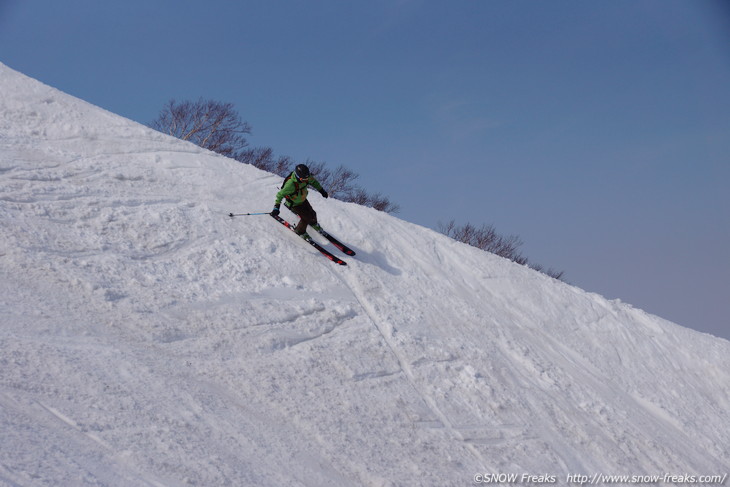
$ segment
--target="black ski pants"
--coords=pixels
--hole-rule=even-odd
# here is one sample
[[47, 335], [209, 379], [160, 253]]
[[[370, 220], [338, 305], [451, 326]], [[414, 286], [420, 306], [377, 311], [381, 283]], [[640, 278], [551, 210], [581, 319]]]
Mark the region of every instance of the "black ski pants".
[[317, 215], [308, 200], [305, 200], [301, 205], [288, 207], [291, 211], [300, 217], [300, 221], [295, 228], [295, 232], [300, 235], [305, 233], [308, 225], [317, 224]]

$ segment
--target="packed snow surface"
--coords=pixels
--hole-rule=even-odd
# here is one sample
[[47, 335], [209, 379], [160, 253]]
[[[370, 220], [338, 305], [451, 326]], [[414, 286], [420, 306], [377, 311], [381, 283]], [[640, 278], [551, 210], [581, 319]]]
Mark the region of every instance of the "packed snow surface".
[[230, 218], [227, 213], [269, 211], [282, 178], [216, 155], [93, 106], [0, 65], [0, 485], [17, 486], [358, 486], [470, 486], [495, 474], [527, 474], [566, 485], [573, 475], [724, 475], [730, 469], [730, 342], [681, 327], [617, 301], [613, 302], [376, 210], [311, 195], [322, 225], [358, 252], [337, 267], [267, 215]]

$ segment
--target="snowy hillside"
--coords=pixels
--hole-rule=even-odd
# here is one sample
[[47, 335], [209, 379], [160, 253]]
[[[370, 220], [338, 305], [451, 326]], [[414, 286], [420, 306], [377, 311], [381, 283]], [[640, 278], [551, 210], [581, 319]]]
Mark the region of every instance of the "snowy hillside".
[[226, 217], [229, 211], [269, 211], [281, 178], [212, 154], [107, 112], [30, 79], [0, 64], [0, 486], [281, 486], [464, 486], [486, 479], [482, 475], [507, 473], [554, 476], [555, 484], [567, 484], [569, 475], [725, 475], [730, 469], [730, 342], [675, 325], [619, 302], [607, 300], [385, 214], [351, 204], [311, 196], [322, 225], [357, 251], [345, 267], [332, 264], [268, 216]]

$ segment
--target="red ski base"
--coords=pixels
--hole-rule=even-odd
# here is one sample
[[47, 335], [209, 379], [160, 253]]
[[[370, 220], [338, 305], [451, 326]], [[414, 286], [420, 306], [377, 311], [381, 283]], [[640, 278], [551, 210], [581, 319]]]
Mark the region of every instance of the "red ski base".
[[[315, 248], [323, 255], [332, 261], [340, 265], [347, 265], [347, 263], [341, 259], [340, 259], [331, 253], [309, 237], [310, 238], [303, 238], [303, 240], [310, 244]], [[277, 221], [292, 231], [295, 231], [293, 226], [288, 222], [279, 216], [277, 215], [270, 215]]]

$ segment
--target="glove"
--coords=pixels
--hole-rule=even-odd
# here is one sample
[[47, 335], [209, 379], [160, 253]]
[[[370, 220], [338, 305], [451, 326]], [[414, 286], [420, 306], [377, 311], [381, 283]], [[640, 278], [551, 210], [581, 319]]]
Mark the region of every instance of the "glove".
[[326, 190], [322, 189], [319, 191], [321, 195], [325, 198], [328, 198], [328, 194]]
[[272, 216], [278, 216], [280, 212], [280, 207], [279, 205], [275, 205], [271, 213], [269, 214]]

